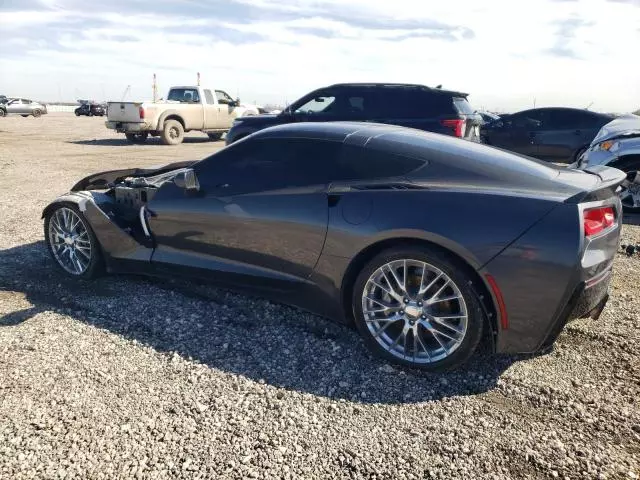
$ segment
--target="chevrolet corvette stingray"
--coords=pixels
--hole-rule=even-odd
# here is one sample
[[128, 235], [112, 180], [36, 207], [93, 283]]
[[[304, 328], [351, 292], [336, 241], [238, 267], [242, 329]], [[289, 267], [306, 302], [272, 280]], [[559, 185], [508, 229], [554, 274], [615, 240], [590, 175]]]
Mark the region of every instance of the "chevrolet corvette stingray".
[[616, 191], [626, 175], [611, 167], [596, 167], [583, 171], [571, 170], [452, 137], [387, 125], [339, 123], [295, 123], [262, 130], [200, 161], [176, 163], [157, 168], [136, 168], [105, 172], [85, 177], [43, 211], [45, 241], [56, 264], [68, 275], [89, 279], [105, 271], [206, 279], [231, 288], [251, 291], [356, 326], [369, 349], [386, 359], [415, 368], [441, 370], [456, 367], [468, 359], [481, 341], [489, 342], [495, 352], [533, 352], [551, 345], [570, 318], [598, 317], [605, 304], [620, 232], [621, 206]]

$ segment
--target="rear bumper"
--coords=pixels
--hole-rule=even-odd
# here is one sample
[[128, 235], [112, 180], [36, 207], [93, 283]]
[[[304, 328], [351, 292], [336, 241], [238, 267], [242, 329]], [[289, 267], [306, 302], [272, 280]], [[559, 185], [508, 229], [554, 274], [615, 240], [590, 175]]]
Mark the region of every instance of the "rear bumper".
[[137, 132], [147, 131], [150, 130], [150, 125], [146, 123], [119, 122], [111, 121], [106, 121], [105, 124], [107, 128], [115, 130], [120, 133]]
[[541, 349], [547, 348], [553, 344], [564, 328], [569, 321], [578, 318], [591, 318], [597, 321], [609, 298], [608, 292], [612, 274], [612, 264], [608, 268], [597, 276], [585, 282], [582, 282], [576, 286], [568, 302], [553, 324], [551, 329], [544, 340], [541, 345]]

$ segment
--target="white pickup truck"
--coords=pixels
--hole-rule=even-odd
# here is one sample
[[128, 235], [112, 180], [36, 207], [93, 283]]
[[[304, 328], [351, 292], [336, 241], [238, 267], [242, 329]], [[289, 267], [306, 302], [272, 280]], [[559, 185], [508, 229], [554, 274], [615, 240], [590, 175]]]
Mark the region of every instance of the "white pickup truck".
[[226, 92], [197, 86], [178, 86], [170, 88], [166, 100], [158, 102], [108, 102], [106, 127], [124, 133], [127, 139], [134, 143], [144, 143], [149, 136], [160, 136], [164, 144], [171, 145], [182, 143], [185, 132], [195, 130], [207, 133], [210, 139], [219, 140], [230, 128], [236, 118], [248, 115], [256, 115], [260, 113], [254, 108], [241, 106], [239, 99], [233, 100]]

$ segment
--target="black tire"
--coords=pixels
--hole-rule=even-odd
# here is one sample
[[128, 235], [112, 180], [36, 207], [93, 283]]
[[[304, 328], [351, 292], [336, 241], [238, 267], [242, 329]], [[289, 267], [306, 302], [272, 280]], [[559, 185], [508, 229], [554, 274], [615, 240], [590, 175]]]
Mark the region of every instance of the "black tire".
[[79, 111], [77, 110], [74, 111], [75, 115], [79, 117], [81, 115]]
[[36, 109], [36, 110], [33, 111], [33, 116], [36, 118], [41, 116], [41, 111]]
[[[459, 367], [469, 359], [476, 349], [482, 337], [484, 315], [478, 299], [478, 294], [473, 289], [467, 267], [454, 257], [441, 250], [426, 246], [402, 246], [383, 251], [366, 264], [359, 274], [354, 284], [352, 300], [352, 305], [356, 326], [366, 345], [374, 354], [389, 361], [410, 367], [432, 372], [445, 371]], [[443, 358], [429, 363], [422, 363], [401, 358], [391, 353], [381, 345], [370, 330], [363, 311], [363, 294], [371, 276], [381, 267], [391, 262], [403, 259], [426, 263], [444, 273], [455, 285], [461, 294], [466, 308], [467, 319], [466, 330], [459, 343], [452, 352]]]
[[[87, 279], [96, 278], [104, 273], [104, 260], [101, 247], [89, 222], [74, 204], [66, 203], [61, 203], [48, 211], [45, 217], [44, 228], [45, 241], [49, 252], [56, 266], [63, 272], [70, 277]], [[74, 274], [65, 269], [57, 258], [53, 250], [50, 234], [50, 225], [52, 217], [63, 208], [71, 210], [79, 217], [86, 229], [91, 245], [91, 257], [86, 270], [79, 274]]]
[[223, 133], [217, 132], [219, 133], [209, 133], [207, 134], [210, 140], [213, 141], [218, 141], [222, 139]]
[[5, 117], [6, 115], [6, 111], [4, 109], [0, 108], [0, 117]]
[[162, 143], [166, 145], [176, 145], [182, 143], [184, 136], [184, 129], [182, 125], [179, 121], [173, 119], [165, 121], [163, 129], [161, 135]]
[[[635, 156], [631, 158], [624, 159], [618, 163], [613, 165], [612, 166], [621, 170], [626, 173], [636, 171], [640, 171], [640, 156]], [[640, 207], [630, 205], [631, 198], [628, 202], [625, 199], [625, 192], [622, 192], [621, 196], [620, 194], [624, 213], [640, 213]], [[640, 187], [637, 188], [640, 190]]]
[[27, 114], [21, 114], [22, 117], [26, 118], [30, 115]]
[[136, 144], [141, 144], [145, 143], [148, 137], [148, 133], [147, 132], [143, 132], [141, 133], [125, 133], [125, 136], [127, 139], [129, 141]]

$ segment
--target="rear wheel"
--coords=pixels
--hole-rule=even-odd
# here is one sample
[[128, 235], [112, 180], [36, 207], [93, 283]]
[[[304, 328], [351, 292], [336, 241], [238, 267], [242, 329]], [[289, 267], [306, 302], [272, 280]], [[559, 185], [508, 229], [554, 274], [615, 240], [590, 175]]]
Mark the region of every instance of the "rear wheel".
[[125, 133], [126, 139], [133, 143], [140, 144], [145, 143], [148, 137], [148, 133], [146, 132], [142, 132], [144, 133]]
[[[640, 185], [634, 184], [620, 194], [620, 198], [624, 211], [628, 213], [640, 213]], [[640, 157], [632, 158], [617, 165], [612, 165], [615, 167], [627, 173], [635, 171], [640, 171]]]
[[164, 127], [161, 134], [162, 142], [166, 145], [176, 145], [182, 143], [184, 136], [184, 129], [181, 123], [176, 120], [168, 120], [164, 123]]
[[354, 286], [352, 301], [356, 325], [368, 348], [378, 355], [393, 362], [429, 371], [440, 371], [458, 367], [473, 354], [481, 338], [484, 318], [477, 297], [470, 284], [470, 277], [456, 260], [428, 247], [400, 247], [384, 251], [371, 260], [359, 274]]
[[207, 134], [210, 140], [214, 141], [218, 141], [222, 138], [223, 134], [224, 133], [209, 133]]
[[68, 275], [83, 278], [93, 278], [103, 272], [103, 260], [101, 250], [96, 237], [87, 220], [74, 205], [66, 204], [60, 204], [46, 214], [44, 226], [45, 238], [49, 251], [58, 266]]
[[76, 116], [80, 116], [80, 112], [77, 110], [74, 111], [74, 112]]
[[6, 114], [5, 110], [0, 108], [0, 117], [2, 117], [6, 116]]

